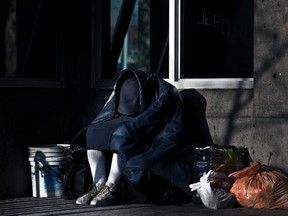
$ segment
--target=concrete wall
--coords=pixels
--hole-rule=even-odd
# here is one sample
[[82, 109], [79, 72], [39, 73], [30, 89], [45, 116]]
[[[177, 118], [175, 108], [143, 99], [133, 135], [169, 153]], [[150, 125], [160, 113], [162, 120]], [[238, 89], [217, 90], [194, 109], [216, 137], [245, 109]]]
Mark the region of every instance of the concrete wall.
[[255, 0], [254, 27], [254, 77], [255, 85], [254, 89], [248, 90], [199, 90], [207, 100], [207, 118], [211, 133], [215, 143], [242, 146], [248, 147], [252, 159], [270, 165], [276, 166], [288, 171], [288, 103], [288, 54], [288, 35], [287, 31], [288, 17], [288, 2], [284, 0], [280, 1], [269, 0]]

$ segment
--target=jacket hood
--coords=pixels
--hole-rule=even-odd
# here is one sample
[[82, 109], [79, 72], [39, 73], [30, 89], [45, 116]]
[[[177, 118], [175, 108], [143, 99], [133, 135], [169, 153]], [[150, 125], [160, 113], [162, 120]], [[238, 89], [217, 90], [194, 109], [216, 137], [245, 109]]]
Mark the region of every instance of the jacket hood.
[[118, 92], [118, 97], [117, 95], [118, 101], [117, 111], [121, 114], [129, 116], [136, 116], [139, 112], [139, 106], [140, 108], [139, 99], [139, 85], [137, 79], [134, 77], [128, 77], [123, 83], [120, 88], [120, 92]]
[[135, 69], [128, 68], [130, 69], [125, 69], [121, 71], [114, 85], [114, 89], [115, 105], [118, 105], [119, 101], [119, 96], [121, 88], [122, 84], [123, 85], [124, 81], [131, 77], [135, 77], [137, 79], [139, 87], [139, 108], [140, 108], [139, 112], [141, 113], [147, 109], [151, 102], [151, 96], [153, 101], [157, 95], [154, 95], [155, 91], [152, 92], [151, 89], [153, 89], [157, 88], [158, 83], [156, 77], [152, 74], [148, 74], [142, 71]]

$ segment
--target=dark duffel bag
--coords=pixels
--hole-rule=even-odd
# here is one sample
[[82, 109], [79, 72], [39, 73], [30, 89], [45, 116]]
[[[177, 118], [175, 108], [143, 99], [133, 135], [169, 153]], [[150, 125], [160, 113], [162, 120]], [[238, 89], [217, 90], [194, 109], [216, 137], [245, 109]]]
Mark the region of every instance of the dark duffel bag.
[[66, 170], [64, 174], [64, 186], [62, 196], [62, 198], [67, 199], [76, 199], [81, 196], [88, 192], [89, 188], [92, 184], [92, 177], [88, 160], [87, 156], [87, 152], [86, 149], [79, 145], [75, 144], [71, 144], [70, 150], [71, 150], [70, 154], [68, 155], [69, 163]]

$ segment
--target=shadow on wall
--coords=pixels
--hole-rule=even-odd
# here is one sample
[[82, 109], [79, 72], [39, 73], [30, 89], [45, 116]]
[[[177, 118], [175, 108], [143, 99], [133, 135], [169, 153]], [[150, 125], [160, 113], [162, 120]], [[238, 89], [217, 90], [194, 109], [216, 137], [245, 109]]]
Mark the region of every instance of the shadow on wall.
[[[284, 26], [288, 23], [288, 18], [281, 14], [280, 13], [272, 19], [267, 17], [267, 13], [268, 5], [274, 5], [273, 1], [268, 3], [263, 1], [256, 4], [255, 12], [254, 43], [254, 89], [251, 89], [251, 93], [247, 96], [247, 91], [243, 90], [241, 84], [235, 95], [234, 94], [231, 110], [228, 117], [228, 123], [225, 125], [223, 139], [223, 143], [229, 145], [233, 140], [235, 134], [239, 134], [240, 129], [247, 129], [247, 122], [245, 121], [240, 123], [236, 121], [238, 115], [250, 104], [254, 102], [252, 114], [252, 119], [263, 118], [287, 118], [288, 114], [286, 104], [282, 103], [278, 105], [279, 101], [287, 101], [287, 95], [285, 91], [287, 84], [287, 79], [282, 72], [286, 70], [287, 64], [285, 60], [288, 47], [288, 42], [283, 37]], [[264, 140], [267, 138], [267, 134], [261, 134], [266, 132], [265, 131], [261, 132], [260, 127], [257, 122], [250, 126], [258, 135], [253, 142], [248, 144], [254, 154], [253, 146], [257, 143], [262, 146], [264, 145], [263, 149], [258, 149], [259, 154], [268, 149], [270, 157], [274, 154], [271, 152], [281, 152], [281, 145], [272, 145], [265, 147], [271, 140]], [[264, 126], [268, 131], [273, 128], [273, 123]], [[281, 17], [281, 24], [274, 28], [272, 28], [279, 19]], [[280, 127], [279, 130], [275, 136], [278, 134], [285, 134]], [[272, 12], [277, 7], [282, 5], [275, 6], [275, 8], [271, 7], [268, 11]], [[276, 124], [281, 123], [278, 120]], [[268, 159], [268, 165], [270, 160], [272, 158]]]
[[[1, 148], [0, 155], [1, 162], [0, 163], [0, 200], [12, 197], [23, 197], [31, 191], [30, 182], [30, 175], [25, 171], [29, 169], [27, 157], [26, 150], [23, 140], [18, 137], [17, 131], [9, 128], [2, 128], [2, 125], [0, 125], [0, 144]], [[5, 121], [1, 121], [1, 124], [6, 123]], [[20, 182], [17, 181], [20, 180]]]
[[207, 104], [206, 100], [204, 96], [194, 89], [186, 89], [181, 91], [180, 92], [183, 100], [185, 115], [185, 141], [188, 143], [196, 143], [200, 145], [198, 146], [205, 147], [203, 146], [213, 145], [213, 141], [210, 132], [208, 124], [206, 118], [206, 110]]

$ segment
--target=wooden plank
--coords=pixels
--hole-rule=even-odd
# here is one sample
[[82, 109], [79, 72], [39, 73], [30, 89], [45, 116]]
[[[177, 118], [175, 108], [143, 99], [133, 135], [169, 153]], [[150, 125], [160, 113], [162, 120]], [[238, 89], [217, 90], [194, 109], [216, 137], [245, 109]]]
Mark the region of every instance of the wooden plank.
[[98, 207], [86, 205], [76, 205], [74, 200], [66, 200], [59, 198], [35, 198], [29, 197], [27, 198], [21, 198], [5, 200], [0, 200], [0, 216], [18, 216], [22, 215], [29, 216], [62, 215], [77, 216], [81, 216], [83, 215], [88, 216], [92, 215], [111, 216], [130, 216], [146, 215], [150, 216], [157, 215], [175, 215], [180, 216], [184, 215], [210, 216], [244, 216], [242, 215], [249, 216], [288, 216], [288, 210], [279, 210], [257, 209], [236, 208], [216, 210], [210, 210], [202, 206], [191, 203], [180, 205], [165, 205], [139, 204], [119, 205], [103, 207]]

